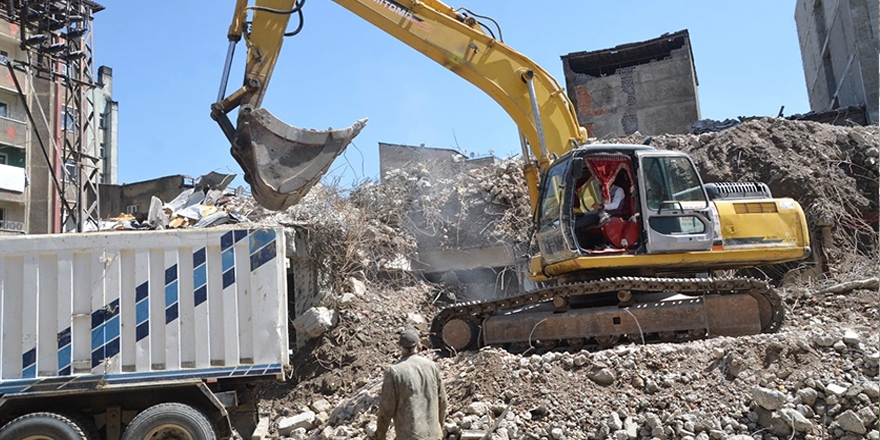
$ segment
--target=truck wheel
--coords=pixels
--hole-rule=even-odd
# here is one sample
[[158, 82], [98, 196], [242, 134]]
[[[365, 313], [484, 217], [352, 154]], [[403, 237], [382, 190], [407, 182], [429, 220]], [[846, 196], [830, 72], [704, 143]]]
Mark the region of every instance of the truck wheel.
[[210, 421], [201, 411], [188, 405], [177, 403], [163, 403], [152, 406], [141, 412], [128, 424], [122, 436], [122, 440], [216, 440], [216, 436]]
[[60, 414], [48, 412], [37, 412], [21, 416], [9, 422], [0, 429], [0, 440], [92, 440], [96, 438], [86, 434], [93, 432], [85, 427], [81, 426], [72, 419]]

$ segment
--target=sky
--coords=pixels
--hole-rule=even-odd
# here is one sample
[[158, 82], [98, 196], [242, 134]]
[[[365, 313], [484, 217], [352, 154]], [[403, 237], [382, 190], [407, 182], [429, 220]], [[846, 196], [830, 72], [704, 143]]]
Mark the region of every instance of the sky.
[[[378, 178], [378, 142], [454, 149], [478, 157], [493, 154], [501, 159], [521, 154], [516, 125], [501, 107], [476, 87], [333, 2], [324, 0], [308, 0], [303, 8], [305, 25], [299, 35], [286, 39], [262, 106], [290, 125], [312, 129], [343, 128], [366, 116], [369, 124], [331, 167], [324, 181], [347, 186]], [[733, 2], [694, 0], [544, 0], [463, 0], [446, 4], [491, 17], [501, 25], [505, 43], [535, 61], [564, 85], [561, 56], [575, 52], [599, 50], [655, 38], [667, 32], [689, 31], [698, 80], [698, 96], [702, 118], [721, 120], [743, 116], [776, 116], [783, 104], [786, 116], [810, 111], [794, 19], [794, 0], [744, 0]], [[197, 177], [212, 171], [239, 174], [232, 186], [246, 185], [219, 126], [210, 117], [210, 105], [217, 100], [228, 44], [227, 35], [235, 0], [181, 0], [152, 7], [152, 2], [124, 0], [98, 0], [106, 9], [95, 14], [93, 25], [94, 66], [110, 66], [113, 71], [113, 99], [119, 103], [119, 184], [179, 174]], [[227, 93], [242, 83], [246, 48], [238, 43]]]

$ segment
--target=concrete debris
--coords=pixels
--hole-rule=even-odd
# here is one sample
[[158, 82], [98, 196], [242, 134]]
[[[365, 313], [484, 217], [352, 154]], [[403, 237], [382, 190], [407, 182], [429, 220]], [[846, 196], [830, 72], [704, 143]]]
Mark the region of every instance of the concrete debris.
[[852, 433], [861, 435], [865, 434], [867, 430], [862, 419], [856, 413], [851, 410], [847, 410], [838, 416], [835, 420], [843, 430]]
[[711, 132], [718, 132], [738, 125], [742, 123], [739, 119], [726, 119], [723, 121], [719, 121], [708, 119], [704, 119], [691, 124], [688, 131], [692, 134], [701, 134]]
[[787, 395], [775, 390], [768, 389], [758, 386], [753, 389], [753, 398], [756, 404], [765, 409], [772, 410], [780, 408], [787, 400]]
[[307, 431], [313, 427], [316, 415], [313, 411], [307, 411], [291, 417], [284, 418], [278, 422], [278, 428], [277, 426], [278, 433], [285, 436], [290, 434], [293, 430], [301, 428]]
[[406, 316], [407, 327], [413, 327], [421, 331], [425, 331], [428, 330], [428, 323], [422, 315], [417, 313], [408, 313]]
[[351, 286], [351, 291], [354, 295], [359, 296], [363, 296], [366, 292], [366, 284], [361, 280], [353, 277], [349, 279]]
[[296, 331], [296, 337], [299, 344], [303, 344], [308, 340], [316, 338], [320, 336], [337, 324], [338, 320], [338, 315], [336, 311], [328, 309], [324, 307], [312, 307], [305, 312], [293, 321], [293, 325]]
[[257, 425], [251, 437], [251, 440], [262, 440], [268, 438], [270, 421], [269, 418], [261, 417], [257, 423]]
[[[453, 175], [436, 175], [431, 172], [432, 164], [417, 164], [413, 168], [395, 170], [385, 174], [382, 185], [366, 185], [355, 190], [351, 197], [364, 203], [388, 197], [395, 197], [399, 215], [406, 219], [403, 226], [416, 240], [421, 249], [466, 249], [502, 243], [520, 243], [527, 240], [526, 233], [530, 219], [527, 189], [523, 178], [519, 159], [510, 159], [478, 168], [472, 168], [462, 163], [459, 172]], [[443, 163], [443, 168], [449, 168], [449, 164]]]
[[242, 222], [246, 220], [236, 212], [225, 206], [231, 197], [236, 195], [231, 192], [226, 192], [226, 186], [234, 179], [235, 175], [226, 175], [212, 172], [195, 180], [194, 186], [183, 191], [171, 201], [165, 203], [157, 197], [152, 196], [148, 211], [145, 216], [139, 217], [132, 214], [122, 214], [101, 223], [100, 230], [152, 230], [159, 229], [202, 228]]

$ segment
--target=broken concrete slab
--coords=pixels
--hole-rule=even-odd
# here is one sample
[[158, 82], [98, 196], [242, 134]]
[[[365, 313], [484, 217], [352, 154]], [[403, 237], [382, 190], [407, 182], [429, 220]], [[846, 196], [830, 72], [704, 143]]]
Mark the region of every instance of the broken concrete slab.
[[325, 332], [336, 325], [338, 321], [338, 315], [336, 311], [328, 309], [324, 307], [312, 307], [292, 322], [296, 332], [298, 344], [302, 344], [306, 341], [320, 336]]
[[306, 411], [291, 417], [284, 418], [278, 422], [278, 433], [283, 436], [290, 434], [294, 430], [300, 428], [310, 430], [313, 426], [316, 415], [313, 411]]

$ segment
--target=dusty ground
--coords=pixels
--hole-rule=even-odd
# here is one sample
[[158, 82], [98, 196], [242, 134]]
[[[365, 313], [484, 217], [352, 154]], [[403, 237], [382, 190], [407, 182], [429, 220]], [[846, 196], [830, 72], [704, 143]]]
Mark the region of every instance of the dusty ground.
[[[475, 439], [490, 431], [492, 439], [730, 439], [878, 439], [878, 305], [876, 236], [878, 127], [849, 128], [765, 118], [717, 133], [657, 137], [653, 145], [687, 151], [698, 163], [706, 181], [765, 181], [776, 196], [795, 196], [806, 209], [812, 228], [828, 223], [835, 237], [828, 277], [791, 277], [780, 289], [788, 316], [781, 332], [738, 338], [717, 338], [680, 344], [622, 345], [606, 350], [513, 354], [493, 348], [441, 358], [429, 352], [441, 367], [450, 399], [450, 413], [445, 428], [449, 439]], [[407, 255], [415, 249], [416, 228], [425, 231], [425, 214], [410, 214], [427, 207], [419, 202], [422, 192], [370, 185], [344, 197], [327, 188], [302, 205], [276, 215], [262, 211], [246, 200], [238, 208], [254, 221], [304, 227], [318, 243], [313, 257], [334, 274], [324, 279], [325, 305], [338, 311], [338, 324], [297, 351], [290, 380], [267, 389], [262, 407], [274, 438], [346, 439], [371, 437], [375, 427], [375, 403], [384, 368], [395, 359], [396, 334], [407, 326], [427, 327], [448, 287], [422, 281], [390, 264], [395, 255]], [[471, 193], [448, 194], [473, 212], [437, 215], [431, 219], [441, 245], [451, 244], [450, 233], [463, 217], [475, 222], [473, 200], [481, 200], [481, 211], [496, 226], [490, 240], [517, 240], [514, 214], [519, 202], [498, 196], [517, 191], [517, 175], [511, 175], [503, 191], [488, 183]], [[402, 177], [408, 188], [428, 188], [417, 183], [428, 176]], [[367, 281], [365, 290], [352, 295], [351, 277]], [[506, 175], [504, 170], [466, 177], [478, 180]], [[638, 136], [622, 141], [642, 143]]]

